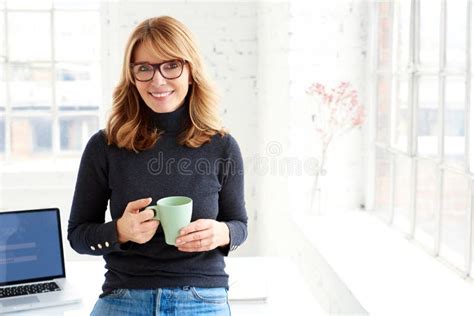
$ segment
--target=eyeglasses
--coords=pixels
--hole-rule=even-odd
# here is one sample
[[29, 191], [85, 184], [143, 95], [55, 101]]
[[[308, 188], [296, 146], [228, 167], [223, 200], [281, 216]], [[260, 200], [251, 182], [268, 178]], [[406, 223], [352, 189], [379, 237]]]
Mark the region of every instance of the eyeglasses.
[[165, 79], [175, 79], [181, 76], [184, 68], [184, 64], [186, 61], [179, 59], [156, 64], [144, 63], [131, 63], [132, 71], [134, 77], [137, 81], [144, 82], [151, 81], [153, 78], [157, 68], [160, 73]]

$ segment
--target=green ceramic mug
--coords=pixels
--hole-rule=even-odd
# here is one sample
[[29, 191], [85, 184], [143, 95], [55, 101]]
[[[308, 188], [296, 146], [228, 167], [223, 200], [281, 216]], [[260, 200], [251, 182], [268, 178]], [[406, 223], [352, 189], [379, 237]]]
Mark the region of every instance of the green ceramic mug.
[[191, 221], [193, 200], [191, 198], [183, 196], [172, 196], [159, 199], [155, 205], [147, 207], [146, 209], [153, 209], [155, 213], [154, 219], [159, 220], [164, 231], [166, 244], [175, 245], [176, 238], [179, 236], [180, 229], [188, 225]]

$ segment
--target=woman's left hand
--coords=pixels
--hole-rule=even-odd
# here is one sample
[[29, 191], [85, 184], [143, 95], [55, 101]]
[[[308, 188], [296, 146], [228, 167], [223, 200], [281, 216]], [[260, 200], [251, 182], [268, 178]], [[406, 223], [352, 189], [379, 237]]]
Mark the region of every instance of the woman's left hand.
[[210, 219], [198, 219], [180, 230], [180, 234], [176, 240], [176, 245], [180, 251], [187, 252], [199, 252], [212, 250], [220, 246], [224, 246], [230, 243], [229, 231], [228, 227], [225, 223]]

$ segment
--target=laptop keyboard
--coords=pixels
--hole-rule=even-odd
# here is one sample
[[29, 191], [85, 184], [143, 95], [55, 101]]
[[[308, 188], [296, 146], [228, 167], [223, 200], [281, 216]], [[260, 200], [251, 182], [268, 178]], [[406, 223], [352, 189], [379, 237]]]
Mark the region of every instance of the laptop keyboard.
[[59, 286], [54, 282], [47, 282], [43, 283], [39, 283], [28, 285], [15, 286], [0, 288], [0, 298], [10, 297], [31, 294], [43, 293], [47, 292], [58, 291], [60, 290]]

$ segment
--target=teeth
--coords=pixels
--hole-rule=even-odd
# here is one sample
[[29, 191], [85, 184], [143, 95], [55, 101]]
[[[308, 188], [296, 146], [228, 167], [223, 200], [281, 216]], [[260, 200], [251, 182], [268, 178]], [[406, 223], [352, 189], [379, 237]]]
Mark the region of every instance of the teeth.
[[169, 95], [174, 91], [167, 91], [169, 92], [159, 93], [150, 93], [155, 97], [164, 97]]

